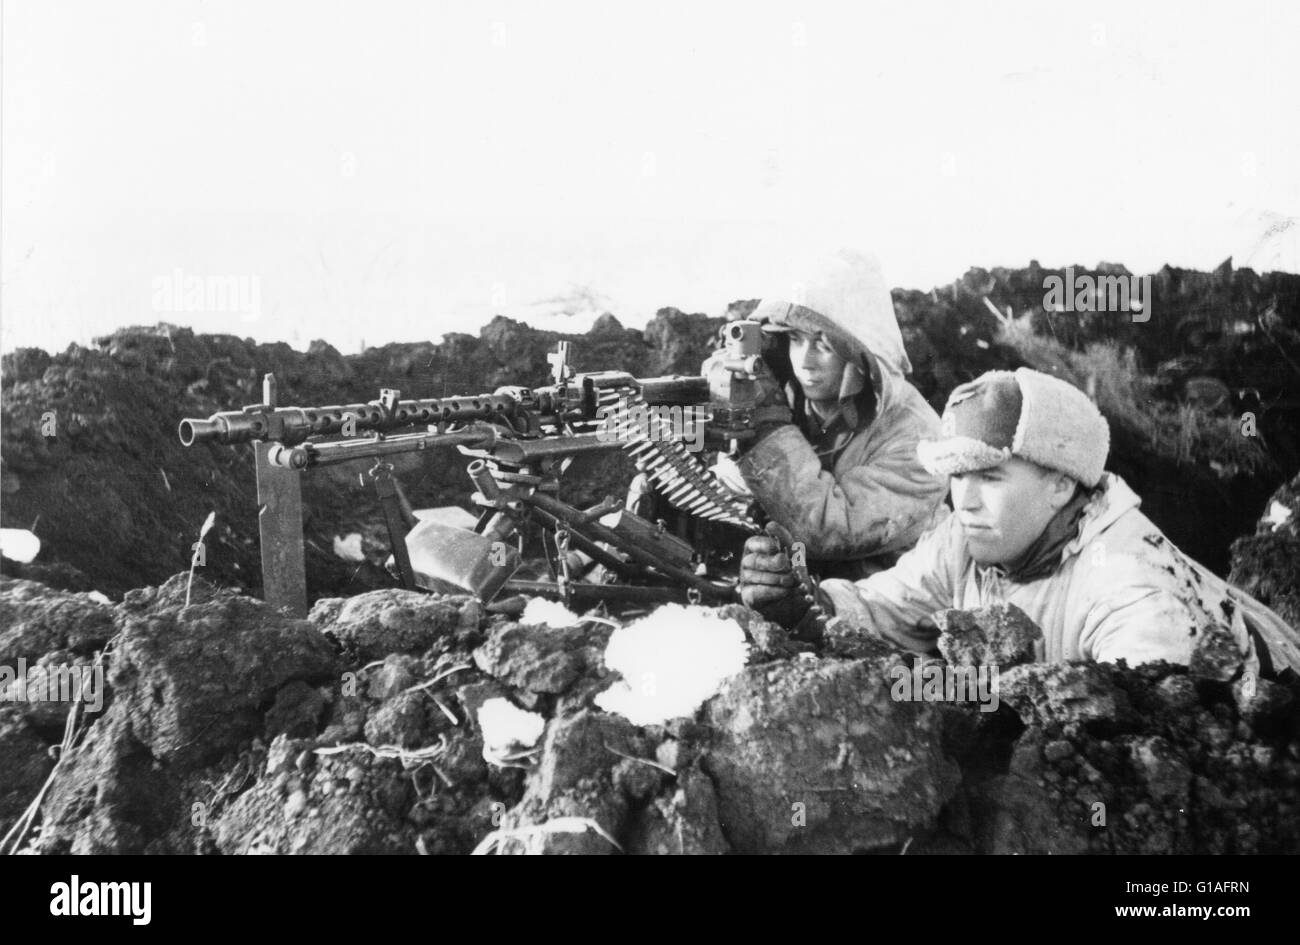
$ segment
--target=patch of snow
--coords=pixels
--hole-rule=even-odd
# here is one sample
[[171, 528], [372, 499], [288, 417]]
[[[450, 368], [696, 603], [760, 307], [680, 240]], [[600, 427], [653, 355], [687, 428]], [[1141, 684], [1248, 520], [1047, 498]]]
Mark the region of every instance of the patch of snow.
[[553, 629], [561, 629], [574, 626], [582, 622], [584, 618], [570, 610], [561, 603], [537, 597], [529, 600], [519, 620], [521, 624], [551, 627]]
[[416, 509], [412, 512], [419, 521], [431, 520], [439, 524], [451, 527], [461, 528], [472, 531], [477, 522], [478, 517], [472, 513], [458, 506], [445, 506], [426, 509]]
[[541, 737], [545, 724], [543, 716], [519, 708], [505, 698], [497, 697], [485, 701], [478, 711], [478, 723], [483, 735], [485, 756], [499, 757], [523, 749], [533, 748]]
[[1293, 514], [1293, 510], [1280, 502], [1273, 500], [1264, 519], [1265, 522], [1271, 525], [1271, 531], [1276, 531], [1289, 522]]
[[41, 545], [39, 538], [29, 530], [24, 529], [2, 528], [0, 532], [0, 552], [12, 560], [24, 563], [29, 563], [34, 560], [39, 552]]
[[607, 667], [620, 673], [624, 679], [596, 697], [596, 704], [606, 711], [618, 713], [637, 725], [659, 724], [674, 717], [692, 716], [702, 703], [716, 693], [725, 679], [743, 670], [750, 649], [740, 626], [733, 619], [725, 619], [704, 608], [667, 604], [638, 621], [613, 631], [603, 658]]
[[336, 556], [344, 560], [355, 563], [365, 561], [365, 555], [362, 549], [362, 535], [354, 532], [343, 538], [336, 535], [333, 540], [333, 551]]

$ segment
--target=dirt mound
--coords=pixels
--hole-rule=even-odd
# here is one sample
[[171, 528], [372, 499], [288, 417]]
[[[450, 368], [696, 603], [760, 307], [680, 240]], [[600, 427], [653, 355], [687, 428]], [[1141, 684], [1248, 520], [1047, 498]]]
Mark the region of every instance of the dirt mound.
[[718, 790], [721, 820], [736, 852], [846, 853], [894, 848], [931, 821], [957, 788], [957, 766], [941, 752], [942, 716], [938, 705], [891, 700], [888, 670], [897, 660], [795, 660], [757, 666], [731, 679], [705, 709], [704, 722], [712, 731], [703, 765]]
[[1157, 664], [1130, 670], [1099, 666], [1027, 666], [1003, 685], [1005, 698], [1019, 708], [1026, 727], [1012, 745], [1008, 767], [981, 774], [973, 767], [966, 772], [960, 797], [946, 812], [938, 838], [977, 853], [1280, 853], [1300, 850], [1300, 734], [1295, 707], [1296, 688], [1259, 680], [1248, 699], [1249, 685], [1223, 683], [1196, 677], [1181, 668]]
[[1230, 580], [1268, 605], [1293, 626], [1300, 626], [1300, 475], [1289, 483], [1282, 485], [1269, 500], [1254, 534], [1240, 538], [1232, 545], [1232, 568]]
[[5, 580], [0, 586], [0, 664], [13, 665], [20, 657], [32, 661], [55, 650], [84, 655], [102, 647], [114, 633], [114, 611], [107, 599], [90, 594], [58, 592], [41, 583], [25, 580]]
[[[308, 620], [285, 619], [249, 597], [198, 582], [186, 608], [184, 574], [111, 605], [9, 579], [0, 581], [0, 606], [23, 609], [22, 653], [41, 640], [57, 648], [37, 660], [87, 660], [86, 647], [105, 649], [108, 689], [99, 712], [86, 712], [77, 743], [59, 761], [27, 845], [41, 852], [467, 853], [482, 845], [507, 853], [957, 852], [1300, 852], [1300, 683], [1247, 679], [1233, 662], [1205, 657], [1196, 672], [1160, 664], [1142, 667], [1030, 664], [1035, 629], [1014, 612], [946, 614], [944, 648], [960, 666], [995, 656], [1004, 660], [992, 694], [999, 700], [899, 690], [900, 680], [950, 666], [869, 646], [849, 657], [814, 652], [738, 605], [708, 611], [737, 621], [751, 645], [750, 663], [692, 715], [642, 727], [596, 707], [596, 697], [619, 678], [603, 664], [611, 627], [589, 620], [558, 630], [485, 613], [474, 599], [389, 590], [318, 602]], [[10, 761], [0, 773], [0, 829], [7, 829], [49, 776], [68, 706], [54, 702], [0, 705], [0, 741]], [[492, 713], [525, 721], [535, 740], [486, 729]]]
[[60, 772], [46, 796], [38, 848], [43, 852], [159, 852], [192, 850], [193, 804], [205, 804], [210, 770], [251, 738], [271, 734], [287, 688], [336, 678], [334, 652], [326, 639], [306, 622], [283, 619], [259, 602], [227, 590], [202, 589], [190, 607], [184, 607], [186, 575], [177, 575], [161, 587], [131, 593], [113, 612], [116, 633], [109, 658], [107, 705], [94, 719], [81, 746], [60, 760]]
[[19, 817], [38, 794], [54, 766], [54, 760], [47, 750], [53, 739], [41, 734], [31, 722], [25, 706], [11, 705], [0, 705], [0, 751], [5, 759], [5, 771], [0, 777], [0, 833], [9, 831]]

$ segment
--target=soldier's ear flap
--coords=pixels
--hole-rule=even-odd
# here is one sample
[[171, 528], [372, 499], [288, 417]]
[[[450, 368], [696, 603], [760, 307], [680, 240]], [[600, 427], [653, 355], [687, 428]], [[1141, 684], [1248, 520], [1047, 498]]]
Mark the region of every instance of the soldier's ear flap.
[[1061, 509], [1074, 498], [1079, 487], [1079, 482], [1068, 474], [1053, 470], [1049, 472], [1049, 485], [1050, 491], [1049, 502], [1054, 509]]

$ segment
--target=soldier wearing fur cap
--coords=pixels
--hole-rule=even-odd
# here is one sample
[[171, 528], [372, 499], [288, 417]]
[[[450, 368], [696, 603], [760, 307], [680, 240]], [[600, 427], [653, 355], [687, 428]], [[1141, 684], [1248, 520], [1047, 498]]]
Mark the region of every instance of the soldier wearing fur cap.
[[[1295, 630], [1259, 601], [1227, 583], [1178, 550], [1140, 510], [1140, 500], [1120, 477], [1104, 471], [1109, 445], [1108, 423], [1085, 394], [1063, 380], [1025, 368], [1012, 372], [990, 372], [952, 392], [943, 416], [940, 435], [918, 444], [918, 459], [935, 475], [948, 477], [954, 514], [923, 537], [895, 566], [860, 581], [826, 580], [818, 593], [822, 606], [861, 633], [875, 635], [917, 652], [931, 652], [938, 636], [930, 615], [948, 608], [972, 609], [997, 603], [1014, 603], [1043, 629], [1047, 662], [1074, 660], [1189, 663], [1199, 636], [1215, 627], [1230, 631], [1247, 665], [1264, 671], [1300, 670], [1300, 645]], [[748, 604], [794, 624], [789, 560], [769, 538], [754, 538], [747, 545], [742, 570], [742, 596]]]

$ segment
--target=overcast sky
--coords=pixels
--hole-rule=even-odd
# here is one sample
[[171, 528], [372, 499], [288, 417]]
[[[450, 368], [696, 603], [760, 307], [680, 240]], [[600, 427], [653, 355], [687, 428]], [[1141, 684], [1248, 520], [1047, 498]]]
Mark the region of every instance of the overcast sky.
[[977, 266], [1121, 262], [1142, 273], [1166, 263], [1208, 269], [1232, 253], [1238, 265], [1300, 271], [1299, 3], [1285, 2], [1043, 4], [670, 2], [648, 4], [247, 0], [3, 0], [0, 348], [34, 345], [56, 350], [124, 325], [162, 321], [301, 345], [323, 337], [346, 352], [392, 340], [435, 339], [448, 330], [474, 331], [495, 312], [543, 321], [563, 299], [638, 326], [660, 306], [715, 312], [748, 293], [795, 246], [846, 244], [876, 253], [891, 285], [930, 288]]

